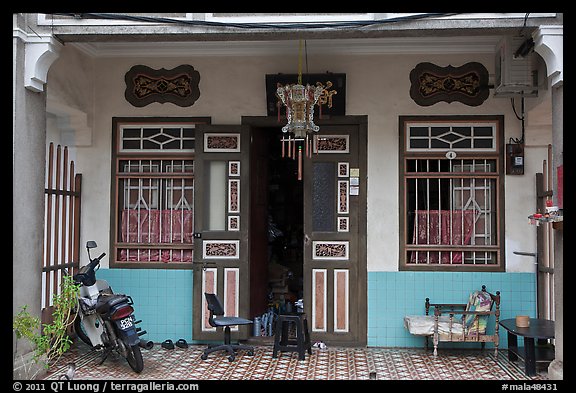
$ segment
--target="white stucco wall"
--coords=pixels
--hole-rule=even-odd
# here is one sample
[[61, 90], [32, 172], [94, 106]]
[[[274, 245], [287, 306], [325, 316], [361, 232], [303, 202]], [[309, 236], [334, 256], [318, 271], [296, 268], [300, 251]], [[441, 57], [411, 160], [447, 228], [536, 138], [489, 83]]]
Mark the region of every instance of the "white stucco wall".
[[[87, 83], [81, 79], [86, 77], [94, 87], [92, 94], [93, 110], [91, 119], [92, 137], [89, 145], [77, 147], [77, 168], [83, 175], [82, 226], [81, 241], [96, 240], [103, 251], [109, 249], [109, 234], [112, 118], [118, 116], [210, 116], [213, 124], [240, 124], [241, 116], [266, 116], [265, 74], [297, 72], [297, 60], [294, 56], [230, 57], [223, 56], [167, 58], [106, 58], [77, 60], [78, 53], [65, 51], [51, 69], [49, 76], [52, 97], [68, 97], [67, 105], [75, 105], [69, 98], [75, 96], [75, 83], [52, 83], [64, 78], [76, 79], [78, 83]], [[409, 73], [418, 63], [426, 61], [441, 66], [459, 66], [471, 61], [482, 62], [492, 75], [494, 71], [494, 60], [492, 54], [408, 55], [380, 55], [314, 56], [310, 54], [308, 58], [308, 73], [334, 72], [347, 74], [346, 115], [368, 115], [368, 222], [367, 235], [368, 271], [397, 271], [399, 254], [398, 201], [398, 115], [448, 115], [476, 114], [505, 115], [505, 140], [521, 137], [521, 122], [515, 117], [509, 98], [490, 98], [477, 108], [458, 103], [440, 103], [427, 107], [419, 107], [409, 96]], [[535, 173], [540, 171], [547, 153], [546, 146], [551, 140], [551, 131], [546, 120], [537, 115], [535, 120], [527, 116], [526, 133], [525, 176], [505, 176], [506, 204], [506, 264], [508, 272], [533, 272], [532, 258], [514, 255], [513, 251], [535, 252], [536, 228], [528, 224], [527, 216], [535, 209]], [[142, 64], [156, 69], [163, 68], [170, 69], [182, 64], [191, 64], [200, 74], [200, 97], [193, 106], [184, 108], [168, 103], [164, 104], [154, 103], [142, 108], [133, 107], [124, 98], [124, 74], [135, 64]], [[93, 73], [70, 72], [69, 67], [88, 62]], [[526, 107], [531, 108], [543, 98], [526, 98]], [[520, 104], [517, 98], [515, 107], [520, 111]], [[77, 97], [78, 105], [86, 103]], [[67, 55], [74, 61], [66, 62]]]

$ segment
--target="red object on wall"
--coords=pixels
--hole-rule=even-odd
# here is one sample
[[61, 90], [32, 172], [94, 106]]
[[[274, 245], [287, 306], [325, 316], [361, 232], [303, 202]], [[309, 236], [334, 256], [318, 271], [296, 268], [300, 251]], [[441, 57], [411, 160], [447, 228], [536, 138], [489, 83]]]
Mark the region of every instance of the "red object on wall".
[[557, 167], [557, 199], [558, 207], [559, 209], [563, 209], [563, 165], [561, 165]]

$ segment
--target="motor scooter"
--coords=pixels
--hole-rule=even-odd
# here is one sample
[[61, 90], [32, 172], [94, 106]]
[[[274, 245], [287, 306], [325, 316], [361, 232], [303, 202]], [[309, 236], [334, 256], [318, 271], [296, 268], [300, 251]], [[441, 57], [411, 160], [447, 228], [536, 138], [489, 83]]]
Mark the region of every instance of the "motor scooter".
[[108, 283], [104, 280], [96, 279], [96, 272], [99, 268], [100, 262], [106, 253], [92, 259], [90, 255], [90, 249], [98, 247], [95, 241], [88, 241], [86, 245], [88, 256], [90, 261], [88, 265], [81, 267], [78, 273], [73, 276], [75, 282], [80, 284], [77, 312], [74, 327], [77, 335], [83, 342], [97, 350], [102, 351], [101, 365], [111, 352], [115, 351], [127, 360], [130, 366], [135, 372], [140, 373], [144, 367], [140, 346], [150, 350], [152, 342], [141, 341], [139, 337], [147, 332], [136, 328], [136, 324], [142, 321], [136, 321], [134, 314], [133, 301], [130, 296], [123, 294], [114, 294]]

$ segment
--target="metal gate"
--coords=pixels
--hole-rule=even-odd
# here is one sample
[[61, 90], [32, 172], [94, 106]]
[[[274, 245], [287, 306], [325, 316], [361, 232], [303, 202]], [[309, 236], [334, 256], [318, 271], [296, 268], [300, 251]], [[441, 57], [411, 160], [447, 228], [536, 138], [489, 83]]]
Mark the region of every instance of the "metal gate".
[[60, 285], [63, 275], [72, 275], [79, 266], [79, 250], [81, 194], [81, 186], [82, 174], [75, 174], [74, 162], [69, 160], [67, 147], [62, 148], [59, 144], [56, 148], [56, 156], [54, 156], [54, 145], [51, 141], [49, 147], [47, 165], [46, 185], [45, 190], [45, 212], [44, 253], [42, 265], [42, 323], [48, 323], [52, 322], [53, 296], [60, 293]]

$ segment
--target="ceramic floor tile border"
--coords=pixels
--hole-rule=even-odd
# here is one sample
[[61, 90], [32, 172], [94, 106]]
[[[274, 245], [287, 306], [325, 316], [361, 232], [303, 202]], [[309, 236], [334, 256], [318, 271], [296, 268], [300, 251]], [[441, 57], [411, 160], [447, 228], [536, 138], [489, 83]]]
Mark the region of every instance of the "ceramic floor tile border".
[[135, 374], [124, 359], [113, 353], [101, 365], [97, 365], [101, 356], [82, 343], [76, 343], [47, 374], [44, 379], [58, 379], [72, 362], [76, 365], [75, 379], [86, 380], [116, 379], [125, 380], [316, 380], [366, 380], [370, 379], [389, 380], [543, 380], [547, 378], [546, 371], [541, 371], [534, 377], [526, 377], [523, 362], [509, 362], [506, 350], [499, 350], [497, 357], [492, 350], [444, 350], [435, 358], [431, 351], [414, 348], [331, 348], [324, 350], [314, 348], [312, 355], [306, 354], [305, 360], [299, 361], [296, 352], [281, 352], [277, 358], [272, 358], [272, 348], [268, 346], [256, 346], [253, 357], [241, 350], [233, 362], [229, 362], [225, 353], [211, 353], [206, 361], [200, 359], [205, 345], [191, 345], [186, 349], [176, 348], [168, 351], [157, 344], [150, 350], [142, 350], [145, 366], [142, 373]]

